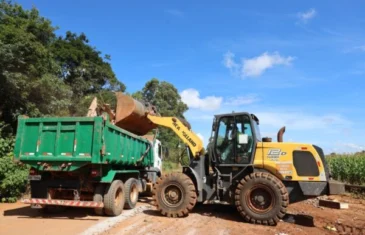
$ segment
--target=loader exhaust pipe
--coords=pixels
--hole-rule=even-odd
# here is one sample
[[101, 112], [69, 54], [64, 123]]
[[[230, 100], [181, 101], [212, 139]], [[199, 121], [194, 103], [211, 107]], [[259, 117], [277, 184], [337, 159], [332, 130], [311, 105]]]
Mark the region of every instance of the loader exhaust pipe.
[[284, 126], [278, 131], [277, 136], [277, 142], [283, 142], [283, 135], [285, 131], [285, 126]]

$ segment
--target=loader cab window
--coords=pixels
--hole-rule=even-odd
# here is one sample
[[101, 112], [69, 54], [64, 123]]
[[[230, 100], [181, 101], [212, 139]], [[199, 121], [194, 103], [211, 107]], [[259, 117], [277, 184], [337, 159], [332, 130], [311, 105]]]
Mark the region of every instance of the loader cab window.
[[[240, 115], [242, 116], [236, 116], [236, 123], [238, 131], [237, 134], [237, 141], [235, 146], [236, 148], [236, 155], [235, 162], [239, 164], [246, 164], [250, 163], [251, 157], [253, 151], [254, 141], [253, 130], [251, 124], [251, 122], [249, 116], [245, 115]], [[239, 135], [245, 135], [245, 137], [247, 141], [247, 143], [240, 143], [239, 139]]]
[[234, 122], [234, 117], [224, 117], [219, 120], [219, 121], [217, 134], [215, 148], [216, 153], [220, 159], [223, 163], [227, 163], [231, 161], [234, 157], [234, 140], [233, 136], [235, 123]]
[[215, 152], [218, 157], [223, 164], [249, 164], [251, 160], [251, 156], [253, 151], [254, 142], [253, 137], [253, 131], [251, 126], [251, 122], [249, 116], [245, 115], [227, 117], [222, 117], [219, 121], [216, 141], [215, 148]]

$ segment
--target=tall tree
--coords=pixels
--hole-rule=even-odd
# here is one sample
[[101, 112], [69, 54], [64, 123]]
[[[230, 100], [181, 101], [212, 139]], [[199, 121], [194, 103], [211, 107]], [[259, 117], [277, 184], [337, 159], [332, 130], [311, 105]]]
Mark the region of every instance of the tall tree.
[[55, 33], [56, 27], [52, 26], [51, 21], [41, 16], [37, 9], [25, 10], [19, 5], [4, 0], [0, 0], [0, 120], [12, 126], [14, 131], [16, 124], [17, 115], [39, 116], [52, 115], [62, 116], [69, 115], [84, 115], [94, 95], [109, 100], [113, 91], [125, 91], [125, 85], [117, 79], [109, 63], [110, 55], [103, 55], [90, 45], [86, 35], [82, 33], [77, 35], [68, 31], [64, 37], [57, 37]]
[[26, 114], [32, 116], [37, 116], [57, 113], [57, 111], [67, 108], [70, 103], [69, 97], [70, 93], [69, 89], [54, 75], [58, 67], [54, 62], [48, 48], [55, 38], [54, 32], [55, 28], [51, 24], [51, 22], [43, 17], [39, 16], [39, 12], [34, 8], [30, 10], [24, 10], [19, 4], [12, 4], [4, 1], [0, 1], [0, 103], [0, 119], [15, 126], [16, 117], [21, 114]]
[[80, 110], [77, 104], [85, 102], [84, 97], [93, 94], [97, 94], [104, 90], [113, 91], [125, 91], [125, 85], [117, 79], [108, 60], [110, 60], [110, 56], [106, 55], [103, 60], [101, 52], [88, 45], [89, 41], [84, 33], [77, 35], [68, 31], [65, 37], [59, 37], [52, 45], [51, 50], [54, 56], [56, 63], [60, 66], [59, 77], [64, 80], [64, 82], [70, 86], [73, 93], [72, 101], [76, 104], [71, 107], [71, 113], [76, 114], [83, 114], [85, 110]]

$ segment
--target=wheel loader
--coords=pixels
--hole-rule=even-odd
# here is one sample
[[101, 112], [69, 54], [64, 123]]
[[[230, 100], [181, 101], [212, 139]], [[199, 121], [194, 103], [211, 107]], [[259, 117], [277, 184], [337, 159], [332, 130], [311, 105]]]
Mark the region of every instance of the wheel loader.
[[[186, 145], [190, 161], [190, 165], [184, 166], [181, 173], [170, 173], [161, 176], [154, 185], [153, 196], [157, 209], [164, 215], [170, 217], [182, 217], [187, 216], [197, 203], [220, 203], [234, 205], [245, 221], [266, 225], [274, 225], [283, 218], [289, 204], [311, 197], [333, 194], [342, 194], [345, 190], [344, 184], [332, 180], [326, 160], [322, 149], [316, 145], [303, 143], [291, 143], [283, 142], [284, 127], [279, 130], [277, 137], [277, 142], [272, 142], [271, 138], [266, 137], [262, 138], [259, 129], [259, 120], [253, 113], [243, 112], [214, 115], [212, 126], [212, 134], [205, 154], [202, 153], [203, 145], [201, 140], [191, 129], [187, 122], [175, 117], [161, 117], [154, 108], [154, 112], [146, 111], [151, 109], [130, 97], [120, 93], [117, 97], [116, 125], [140, 135], [144, 135], [150, 130], [159, 126], [170, 128]], [[125, 116], [125, 110], [129, 110]]]

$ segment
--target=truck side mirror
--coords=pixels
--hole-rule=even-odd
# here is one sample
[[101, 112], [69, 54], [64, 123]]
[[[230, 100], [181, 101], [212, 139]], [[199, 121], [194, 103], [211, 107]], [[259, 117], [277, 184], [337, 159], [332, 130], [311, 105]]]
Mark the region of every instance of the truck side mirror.
[[248, 144], [248, 135], [246, 134], [239, 134], [238, 137], [238, 144], [242, 145], [244, 144]]
[[163, 153], [164, 156], [162, 157], [167, 158], [169, 157], [169, 150], [166, 146], [164, 149], [164, 155]]

